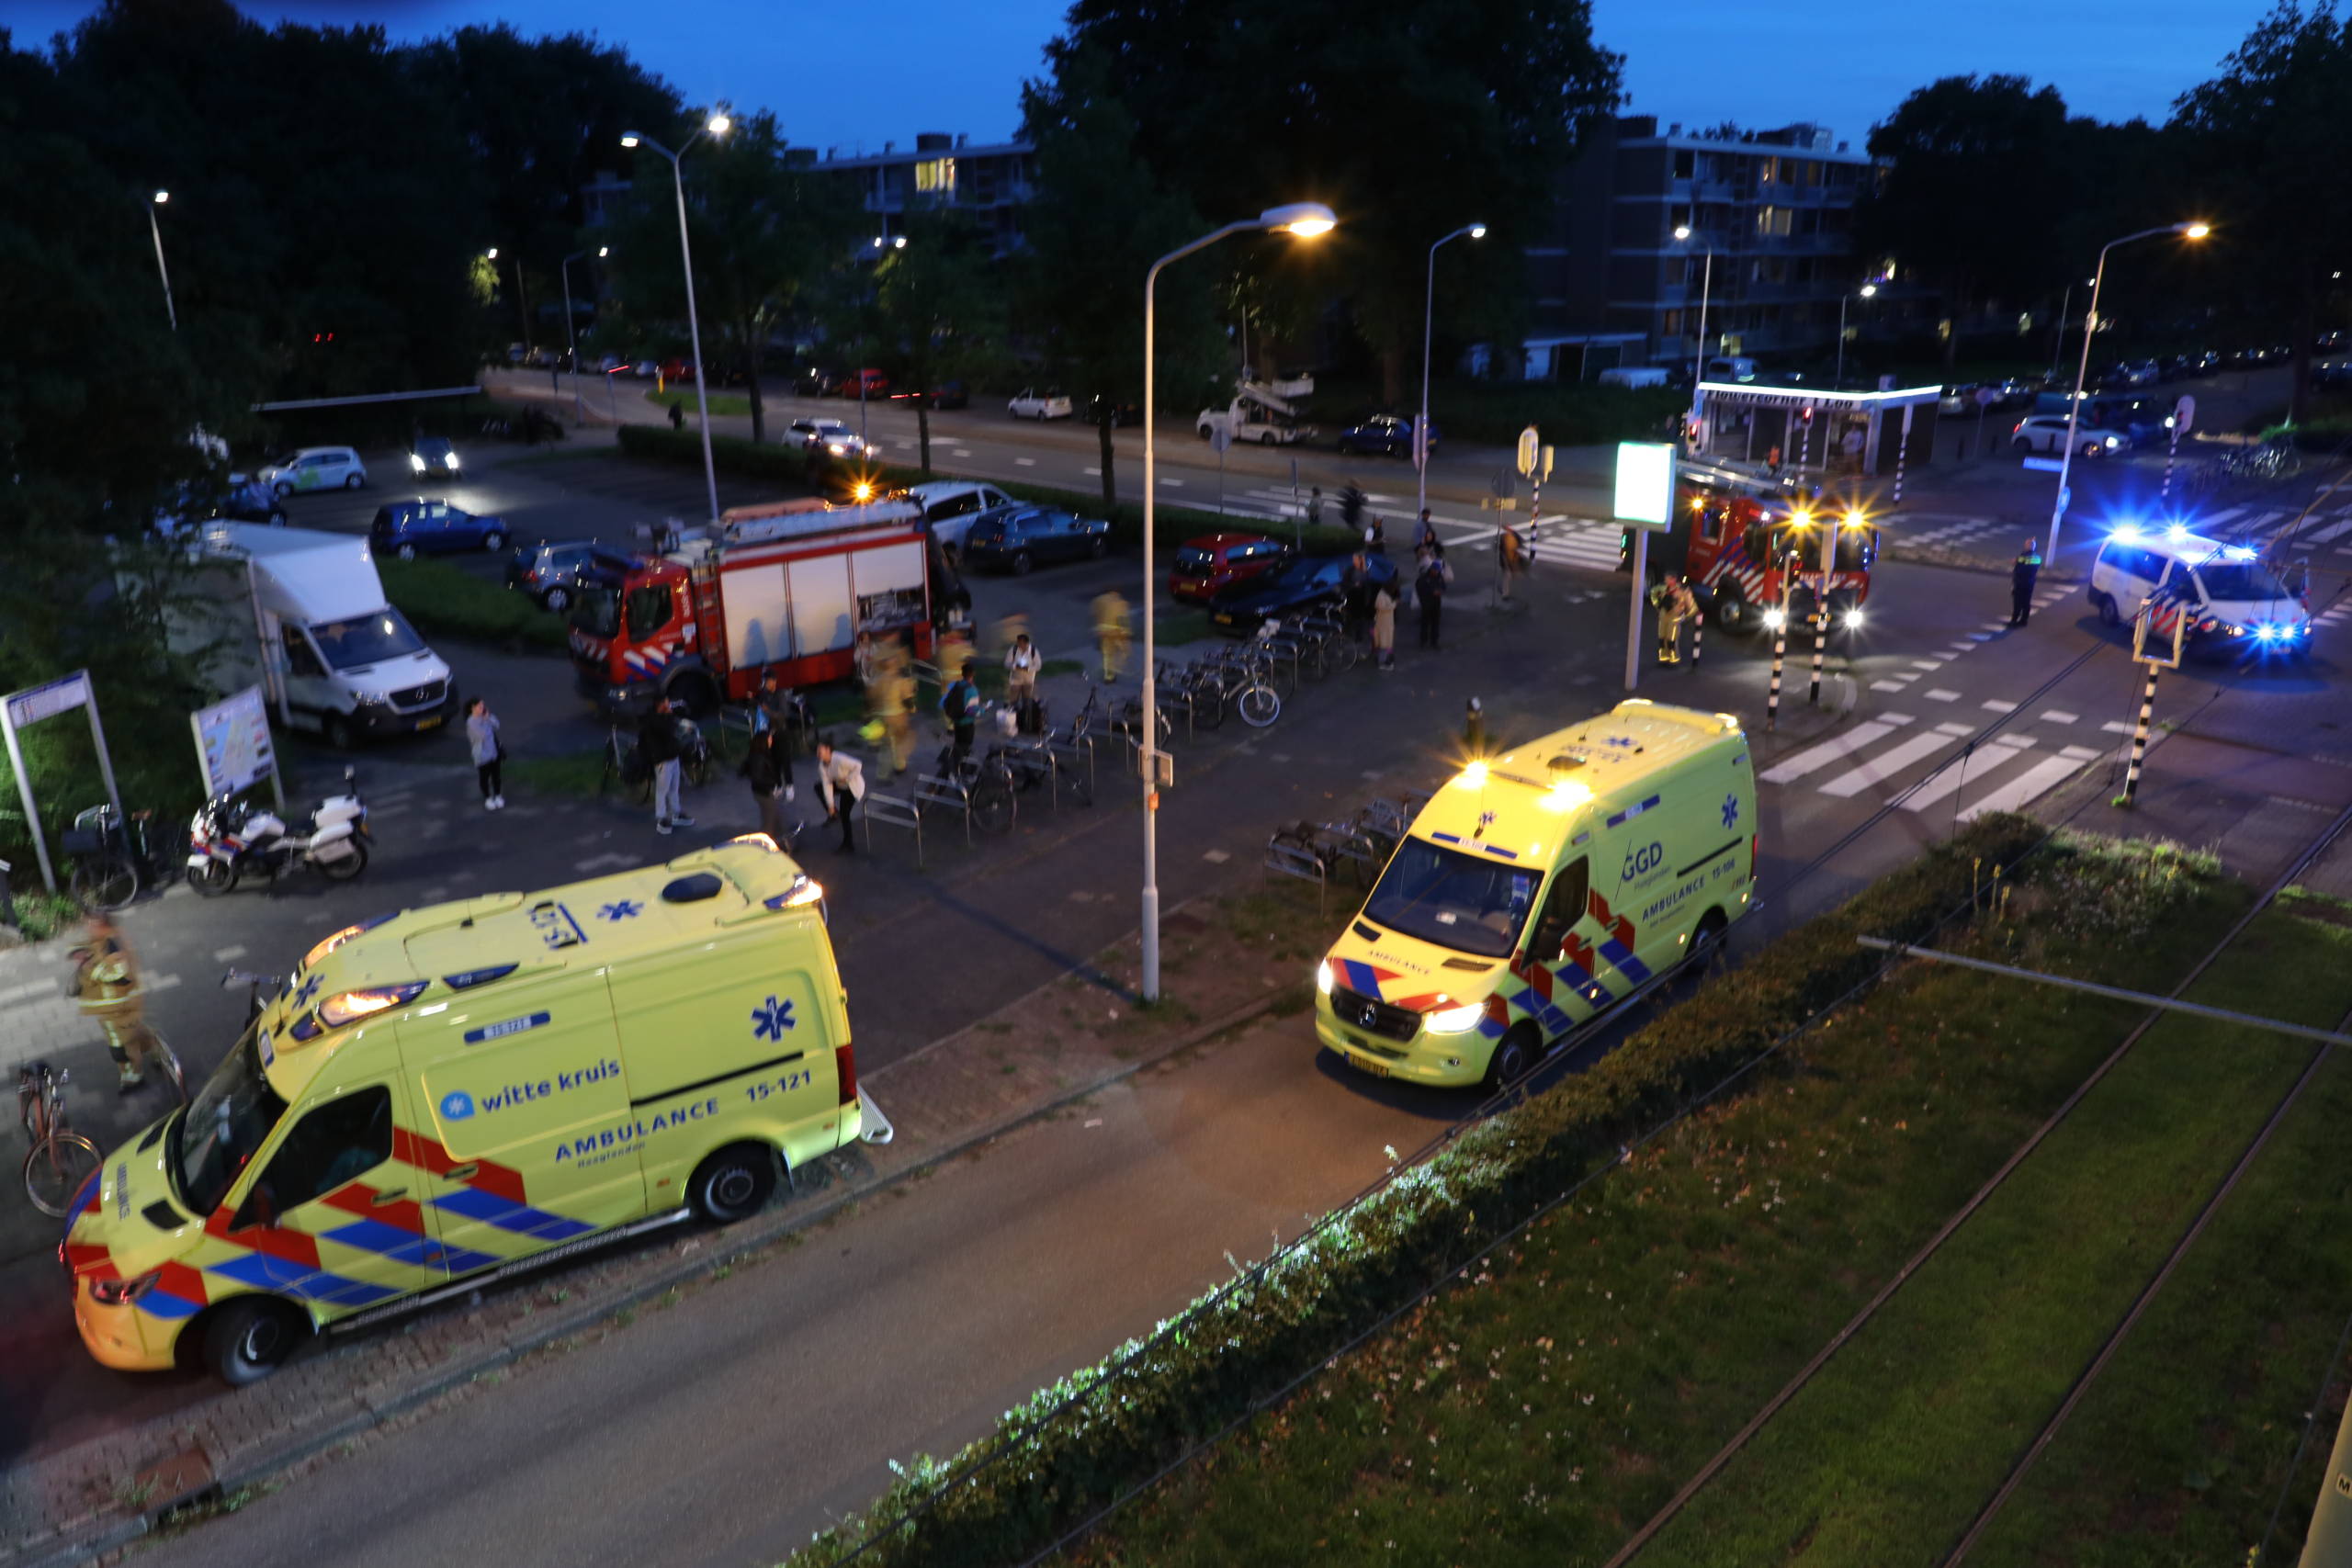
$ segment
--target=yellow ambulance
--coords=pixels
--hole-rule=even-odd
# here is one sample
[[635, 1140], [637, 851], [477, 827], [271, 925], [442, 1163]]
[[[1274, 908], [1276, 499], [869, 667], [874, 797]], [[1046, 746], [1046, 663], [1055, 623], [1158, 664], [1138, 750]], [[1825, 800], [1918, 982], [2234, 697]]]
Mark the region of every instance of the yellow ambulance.
[[1510, 1082], [1563, 1036], [1680, 961], [1710, 949], [1751, 906], [1758, 849], [1754, 782], [1747, 740], [1735, 717], [1632, 699], [1608, 713], [1463, 768], [1419, 814], [1354, 920], [1317, 969], [1317, 1037], [1354, 1066], [1374, 1075], [1442, 1085]]
[[763, 835], [752, 835], [653, 867], [533, 894], [501, 894], [380, 917], [320, 942], [192, 1102], [110, 1155], [77, 1199], [62, 1244], [81, 1336], [99, 1362], [126, 1371], [172, 1368], [184, 1341], [232, 1384], [263, 1377], [316, 1327], [397, 1311], [623, 1233], [690, 1217], [739, 1220], [764, 1205], [777, 1176], [857, 1138], [864, 1122], [842, 987], [824, 925], [820, 888]]

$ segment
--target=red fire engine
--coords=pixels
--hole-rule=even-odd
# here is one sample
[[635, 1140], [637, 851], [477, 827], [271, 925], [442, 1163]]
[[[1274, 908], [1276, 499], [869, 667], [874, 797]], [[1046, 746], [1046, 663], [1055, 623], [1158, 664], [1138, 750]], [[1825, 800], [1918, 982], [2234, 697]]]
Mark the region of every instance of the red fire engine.
[[[1852, 626], [1869, 591], [1871, 569], [1879, 548], [1879, 528], [1858, 513], [1837, 514], [1826, 499], [1790, 494], [1770, 479], [1689, 464], [1678, 484], [1679, 502], [1673, 527], [1652, 535], [1647, 552], [1647, 573], [1654, 581], [1671, 570], [1712, 597], [1711, 620], [1725, 631], [1748, 632], [1763, 626], [1765, 612], [1786, 605], [1793, 626], [1815, 615], [1815, 596], [1821, 586], [1825, 531], [1837, 525], [1826, 595], [1833, 626]], [[1620, 570], [1630, 570], [1630, 534], [1621, 543]]]
[[900, 498], [842, 508], [814, 499], [728, 511], [715, 528], [686, 530], [671, 551], [638, 558], [626, 571], [582, 581], [569, 644], [581, 692], [608, 716], [643, 712], [658, 700], [678, 699], [695, 714], [751, 698], [763, 671], [773, 670], [786, 686], [806, 686], [850, 676], [860, 635], [905, 635], [918, 658], [931, 657], [934, 581], [954, 584], [917, 503]]

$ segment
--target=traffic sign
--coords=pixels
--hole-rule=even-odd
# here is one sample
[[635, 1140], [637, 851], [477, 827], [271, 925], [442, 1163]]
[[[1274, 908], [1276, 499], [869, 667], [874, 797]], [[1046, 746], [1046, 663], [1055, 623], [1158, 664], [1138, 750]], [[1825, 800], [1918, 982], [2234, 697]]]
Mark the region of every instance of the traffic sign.
[[1522, 431], [1517, 445], [1517, 470], [1522, 477], [1532, 477], [1535, 474], [1539, 455], [1540, 437], [1536, 428], [1531, 425]]
[[1616, 519], [1636, 528], [1663, 529], [1670, 525], [1673, 513], [1676, 447], [1670, 444], [1625, 442], [1618, 445], [1613, 514]]
[[1213, 449], [1221, 454], [1227, 450], [1234, 441], [1229, 420], [1218, 420], [1212, 423], [1210, 439]]
[[2183, 394], [2177, 402], [2174, 427], [2176, 435], [2188, 432], [2192, 426], [2196, 410], [2195, 399], [2192, 395]]
[[1988, 408], [1998, 400], [2000, 394], [1996, 388], [1980, 386], [1973, 394], [1974, 400], [1982, 408]]

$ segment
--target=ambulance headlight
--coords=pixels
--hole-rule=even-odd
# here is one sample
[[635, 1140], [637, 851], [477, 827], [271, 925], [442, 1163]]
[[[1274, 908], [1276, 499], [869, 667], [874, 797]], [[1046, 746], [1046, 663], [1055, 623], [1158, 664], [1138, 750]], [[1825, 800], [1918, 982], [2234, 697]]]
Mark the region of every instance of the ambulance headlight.
[[92, 1280], [90, 1289], [93, 1301], [101, 1305], [117, 1306], [134, 1302], [151, 1292], [160, 1280], [160, 1270], [149, 1272], [135, 1279]]
[[1328, 997], [1332, 993], [1335, 982], [1332, 969], [1329, 960], [1318, 963], [1316, 978], [1318, 993]]
[[796, 877], [785, 900], [785, 908], [807, 907], [822, 899], [824, 893], [820, 884], [804, 874]]
[[1863, 613], [1860, 607], [1849, 609], [1844, 615], [1843, 625], [1849, 629], [1859, 628], [1862, 626], [1864, 619]]
[[338, 993], [323, 1001], [317, 1011], [320, 1019], [328, 1028], [338, 1028], [365, 1017], [403, 1005], [423, 992], [431, 982], [421, 980], [394, 986]]
[[1427, 1032], [1438, 1034], [1456, 1034], [1474, 1029], [1486, 1013], [1484, 1003], [1475, 1003], [1463, 1006], [1436, 1010], [1424, 1015], [1421, 1024]]

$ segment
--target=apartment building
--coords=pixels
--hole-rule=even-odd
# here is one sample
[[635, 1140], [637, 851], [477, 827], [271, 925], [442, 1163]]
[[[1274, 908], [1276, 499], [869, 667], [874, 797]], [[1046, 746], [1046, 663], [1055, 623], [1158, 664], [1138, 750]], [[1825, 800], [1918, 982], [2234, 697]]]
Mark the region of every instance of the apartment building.
[[910, 208], [950, 205], [967, 210], [994, 235], [1000, 255], [1022, 243], [1021, 209], [1034, 193], [1034, 147], [1021, 141], [973, 147], [965, 134], [922, 133], [907, 150], [887, 141], [879, 153], [853, 152], [845, 156], [838, 146], [826, 149], [821, 159], [810, 157], [813, 168], [854, 186], [874, 225], [865, 243], [876, 249], [886, 248]]
[[[1802, 123], [1767, 131], [1703, 130], [1673, 123], [1661, 135], [1655, 117], [1631, 116], [1599, 122], [1587, 130], [1583, 152], [1559, 182], [1551, 232], [1529, 253], [1535, 329], [1526, 346], [1528, 376], [1574, 379], [1611, 365], [1692, 358], [1701, 352], [1699, 312], [1705, 286], [1705, 352], [1743, 355], [1822, 351], [1834, 346], [1841, 302], [1872, 270], [1854, 252], [1851, 209], [1874, 175], [1872, 159], [1816, 124]], [[1871, 312], [1905, 309], [1891, 290], [1877, 299], [1849, 302], [1850, 326]]]

